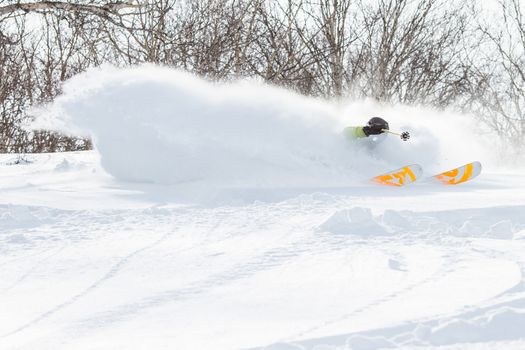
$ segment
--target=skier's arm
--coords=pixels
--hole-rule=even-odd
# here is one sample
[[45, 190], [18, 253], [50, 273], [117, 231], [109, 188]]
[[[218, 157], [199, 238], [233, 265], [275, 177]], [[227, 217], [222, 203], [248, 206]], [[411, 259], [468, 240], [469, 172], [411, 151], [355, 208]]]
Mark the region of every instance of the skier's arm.
[[346, 138], [353, 140], [354, 139], [363, 138], [367, 137], [367, 136], [363, 130], [363, 127], [346, 127], [345, 129], [344, 127], [343, 134], [344, 134]]

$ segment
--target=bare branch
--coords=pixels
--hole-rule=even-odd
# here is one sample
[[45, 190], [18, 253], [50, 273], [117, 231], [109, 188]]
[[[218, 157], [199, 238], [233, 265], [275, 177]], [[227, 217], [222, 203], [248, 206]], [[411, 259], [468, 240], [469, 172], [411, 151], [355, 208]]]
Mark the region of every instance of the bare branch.
[[0, 7], [0, 15], [4, 15], [19, 12], [27, 13], [32, 12], [42, 11], [59, 10], [71, 12], [84, 12], [93, 14], [98, 16], [105, 17], [112, 15], [118, 15], [120, 10], [132, 8], [137, 8], [143, 6], [127, 2], [112, 2], [102, 5], [84, 4], [80, 4], [57, 1], [38, 1], [40, 2], [24, 3], [16, 3]]

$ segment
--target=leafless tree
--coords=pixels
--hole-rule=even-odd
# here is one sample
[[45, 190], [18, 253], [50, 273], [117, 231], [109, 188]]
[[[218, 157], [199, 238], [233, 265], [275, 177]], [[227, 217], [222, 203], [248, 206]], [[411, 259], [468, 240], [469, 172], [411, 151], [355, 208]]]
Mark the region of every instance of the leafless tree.
[[522, 5], [519, 0], [500, 0], [500, 5], [503, 18], [503, 26], [496, 29], [486, 25], [481, 28], [482, 32], [488, 37], [496, 55], [488, 55], [484, 71], [485, 81], [485, 93], [481, 96], [476, 106], [479, 114], [485, 122], [500, 134], [505, 137], [515, 146], [525, 147], [525, 18]]
[[[92, 1], [86, 4], [56, 1], [26, 2], [17, 1], [7, 5], [0, 6], [0, 89], [0, 152], [48, 152], [60, 150], [88, 149], [91, 145], [89, 140], [68, 137], [44, 130], [31, 132], [23, 128], [31, 118], [27, 111], [31, 105], [51, 101], [60, 91], [61, 82], [93, 65], [106, 61], [98, 56], [97, 38], [101, 32], [95, 23], [121, 17], [119, 11], [128, 8], [134, 8], [138, 5], [119, 2], [102, 4]], [[28, 29], [26, 17], [33, 13], [38, 16], [41, 23], [39, 30]], [[96, 36], [91, 35], [96, 27]]]
[[[176, 67], [213, 79], [255, 78], [309, 95], [330, 98], [353, 98], [370, 97], [383, 102], [424, 103], [439, 107], [455, 106], [464, 110], [475, 109], [491, 127], [523, 143], [524, 71], [525, 33], [519, 0], [501, 0], [505, 26], [499, 30], [487, 27], [478, 32], [471, 24], [478, 13], [466, 11], [466, 5], [440, 0], [282, 0], [164, 0], [145, 2], [90, 0], [46, 1], [0, 1], [0, 152], [51, 151], [90, 148], [89, 140], [70, 138], [48, 131], [27, 131], [22, 126], [32, 117], [27, 113], [31, 105], [52, 101], [61, 91], [62, 82], [72, 76], [103, 63], [126, 66], [150, 62]], [[498, 55], [497, 60], [478, 49], [489, 44]], [[27, 26], [27, 16], [31, 16], [31, 26]]]
[[468, 82], [470, 68], [462, 59], [467, 19], [465, 11], [460, 7], [455, 7], [445, 0], [423, 0], [416, 2], [405, 0], [380, 0], [377, 8], [367, 3], [361, 3], [360, 7], [362, 12], [363, 32], [360, 36], [360, 47], [354, 51], [351, 63], [360, 74], [356, 82], [362, 95], [371, 96], [379, 100], [408, 103], [429, 103], [436, 106], [446, 106], [454, 103], [455, 99], [462, 94], [464, 87]]

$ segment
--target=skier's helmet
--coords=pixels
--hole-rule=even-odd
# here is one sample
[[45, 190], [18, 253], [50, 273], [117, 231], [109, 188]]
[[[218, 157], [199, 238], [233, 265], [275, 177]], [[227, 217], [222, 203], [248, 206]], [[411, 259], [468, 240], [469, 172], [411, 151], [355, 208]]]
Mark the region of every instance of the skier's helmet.
[[387, 122], [383, 119], [379, 117], [373, 117], [368, 121], [368, 125], [371, 127], [379, 128], [387, 130], [389, 130], [389, 127], [388, 122]]

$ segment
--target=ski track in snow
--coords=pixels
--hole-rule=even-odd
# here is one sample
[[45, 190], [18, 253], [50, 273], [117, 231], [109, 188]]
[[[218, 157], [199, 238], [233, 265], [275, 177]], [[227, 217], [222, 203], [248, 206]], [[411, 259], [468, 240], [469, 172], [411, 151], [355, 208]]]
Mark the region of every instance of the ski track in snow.
[[[31, 164], [11, 164], [3, 157], [0, 193], [0, 311], [0, 344], [7, 349], [58, 348], [131, 348], [226, 349], [311, 349], [327, 345], [335, 349], [432, 348], [451, 346], [521, 349], [525, 344], [525, 295], [525, 202], [517, 200], [525, 191], [509, 185], [471, 184], [471, 193], [462, 188], [460, 204], [456, 193], [433, 187], [412, 188], [412, 192], [372, 191], [368, 197], [329, 193], [319, 189], [273, 201], [219, 202], [200, 205], [146, 201], [132, 185], [128, 190], [97, 170], [96, 158], [90, 153], [34, 156]], [[71, 197], [74, 209], [67, 209]], [[58, 196], [55, 204], [48, 196]], [[509, 182], [522, 179], [509, 176]], [[87, 182], [89, 190], [81, 190]]]
[[[169, 235], [165, 234], [159, 239], [150, 244], [149, 244], [130, 253], [122, 258], [110, 268], [108, 272], [94, 282], [81, 292], [70, 299], [43, 313], [34, 319], [11, 332], [4, 335], [6, 337], [17, 333], [24, 330], [49, 317], [64, 308], [78, 301], [83, 297], [100, 286], [106, 281], [115, 276], [118, 272], [130, 259], [146, 250], [151, 248], [160, 243]], [[16, 281], [12, 286], [7, 288], [7, 290], [11, 289], [19, 283], [29, 275], [31, 271], [29, 271]], [[63, 247], [59, 249], [59, 251], [63, 249]]]

